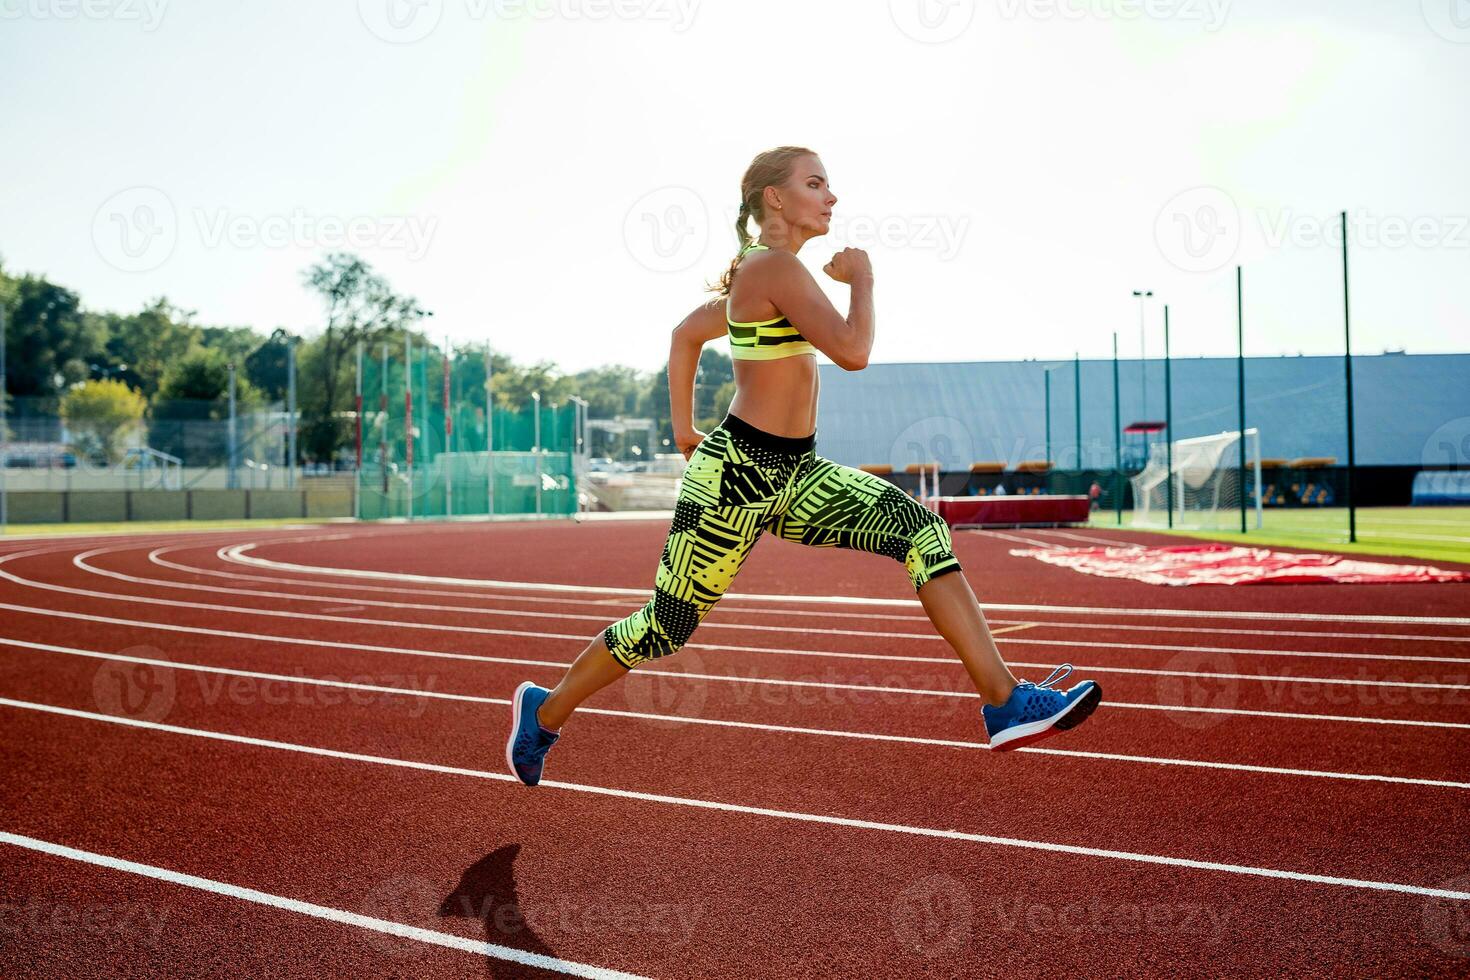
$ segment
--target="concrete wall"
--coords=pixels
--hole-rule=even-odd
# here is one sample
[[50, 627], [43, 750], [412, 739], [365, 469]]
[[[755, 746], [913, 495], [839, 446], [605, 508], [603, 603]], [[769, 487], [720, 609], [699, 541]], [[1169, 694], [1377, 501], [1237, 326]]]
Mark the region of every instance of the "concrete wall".
[[10, 491], [7, 496], [9, 523], [16, 524], [182, 520], [242, 520], [256, 518], [353, 517], [353, 495], [351, 490], [329, 489], [294, 490], [246, 490], [128, 491], [124, 490], [50, 491]]

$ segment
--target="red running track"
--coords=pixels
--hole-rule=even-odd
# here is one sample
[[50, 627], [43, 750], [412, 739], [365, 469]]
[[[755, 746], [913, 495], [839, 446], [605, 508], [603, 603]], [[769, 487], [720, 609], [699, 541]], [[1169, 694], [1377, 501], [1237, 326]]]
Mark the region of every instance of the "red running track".
[[[504, 774], [506, 698], [522, 678], [550, 684], [597, 629], [641, 604], [667, 525], [641, 522], [335, 527], [4, 542], [0, 547], [0, 730], [6, 754], [0, 845], [0, 974], [17, 975], [860, 976], [1462, 974], [1470, 964], [1470, 878], [1463, 833], [1470, 816], [1470, 589], [1454, 585], [1159, 588], [1087, 577], [1008, 554], [1017, 537], [1061, 543], [1071, 532], [960, 533], [956, 549], [1010, 661], [1031, 678], [1066, 659], [1105, 685], [1105, 705], [1081, 729], [1017, 754], [990, 754], [963, 671], [928, 624], [895, 562], [775, 541], [760, 545], [725, 599], [679, 655], [642, 669], [591, 701], [549, 758], [547, 785], [529, 791]], [[1150, 536], [1085, 530], [1081, 535], [1144, 541]]]

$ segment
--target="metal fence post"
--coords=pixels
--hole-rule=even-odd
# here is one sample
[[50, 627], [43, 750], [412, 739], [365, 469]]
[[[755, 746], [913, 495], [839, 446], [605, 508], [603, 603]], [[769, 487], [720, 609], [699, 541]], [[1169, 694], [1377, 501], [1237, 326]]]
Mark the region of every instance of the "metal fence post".
[[540, 401], [541, 397], [539, 391], [532, 391], [534, 423], [533, 450], [535, 459], [536, 497], [536, 515], [541, 517], [542, 509], [542, 498], [541, 481], [542, 465], [541, 452]]
[[288, 489], [295, 490], [297, 475], [297, 441], [298, 435], [296, 369], [296, 342], [294, 337], [288, 341]]
[[237, 452], [236, 374], [235, 364], [232, 360], [228, 365], [228, 427], [227, 431], [228, 475], [227, 483], [229, 489], [237, 489], [237, 467], [238, 463]]

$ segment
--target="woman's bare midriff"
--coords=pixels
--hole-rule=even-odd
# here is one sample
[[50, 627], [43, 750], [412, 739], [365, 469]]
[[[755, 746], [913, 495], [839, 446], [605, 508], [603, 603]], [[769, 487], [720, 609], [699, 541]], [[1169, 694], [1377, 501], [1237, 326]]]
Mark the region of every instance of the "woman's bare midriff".
[[815, 432], [818, 389], [818, 372], [815, 354], [804, 354], [771, 360], [732, 360], [737, 391], [729, 409], [730, 413], [758, 428], [775, 435], [800, 438]]

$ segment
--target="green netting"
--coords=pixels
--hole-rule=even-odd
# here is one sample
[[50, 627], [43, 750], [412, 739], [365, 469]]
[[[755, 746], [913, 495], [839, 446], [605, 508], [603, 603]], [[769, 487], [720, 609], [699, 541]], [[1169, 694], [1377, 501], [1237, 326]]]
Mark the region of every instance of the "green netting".
[[551, 406], [528, 397], [524, 406], [505, 405], [505, 395], [498, 393], [489, 413], [491, 431], [487, 432], [486, 362], [483, 353], [460, 351], [446, 359], [439, 349], [413, 348], [411, 399], [403, 348], [375, 351], [376, 357], [364, 356], [362, 368], [362, 444], [358, 483], [359, 516], [363, 519], [484, 515], [573, 514], [578, 509], [573, 460], [576, 420], [572, 405]]

